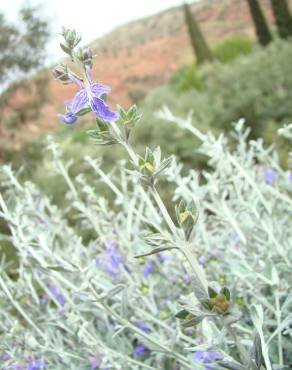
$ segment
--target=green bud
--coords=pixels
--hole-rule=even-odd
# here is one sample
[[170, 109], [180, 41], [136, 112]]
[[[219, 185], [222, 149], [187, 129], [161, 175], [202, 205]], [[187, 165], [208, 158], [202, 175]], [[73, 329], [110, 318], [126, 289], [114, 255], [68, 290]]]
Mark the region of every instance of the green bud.
[[120, 106], [118, 106], [118, 112], [123, 124], [127, 126], [128, 127], [132, 127], [141, 119], [142, 115], [139, 113], [136, 105], [134, 105], [130, 107], [128, 111], [124, 110], [125, 109]]
[[81, 40], [81, 35], [75, 30], [74, 29], [72, 30], [68, 28], [64, 27], [62, 27], [62, 36], [64, 37], [65, 41], [65, 43], [60, 44], [60, 45], [64, 52], [65, 52], [70, 55], [72, 55], [72, 50], [78, 45]]
[[181, 226], [184, 231], [187, 240], [188, 240], [196, 223], [198, 219], [198, 212], [195, 204], [193, 201], [189, 204], [187, 205], [184, 200], [181, 200], [181, 201], [176, 209], [177, 220], [179, 225]]

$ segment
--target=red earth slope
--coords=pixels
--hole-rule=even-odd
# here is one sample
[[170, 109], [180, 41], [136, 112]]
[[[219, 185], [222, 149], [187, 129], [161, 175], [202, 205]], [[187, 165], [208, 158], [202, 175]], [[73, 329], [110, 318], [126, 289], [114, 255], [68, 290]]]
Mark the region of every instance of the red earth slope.
[[[167, 82], [172, 73], [182, 64], [191, 62], [193, 57], [187, 32], [185, 27], [182, 13], [180, 8], [173, 8], [159, 14], [121, 26], [92, 44], [97, 56], [94, 69], [95, 78], [112, 86], [109, 102], [112, 107], [117, 103], [127, 107], [131, 102], [130, 95], [140, 93], [145, 94], [153, 88]], [[245, 34], [254, 38], [254, 29], [245, 0], [205, 0], [192, 5], [193, 12], [196, 16], [208, 41], [212, 44], [234, 34]], [[20, 149], [23, 143], [30, 141], [41, 133], [54, 130], [60, 123], [56, 118], [56, 112], [63, 109], [62, 102], [73, 94], [75, 90], [74, 86], [65, 86], [51, 78], [48, 86], [50, 100], [42, 107], [40, 118], [30, 122], [20, 129], [16, 130], [7, 130], [0, 121], [0, 149]], [[11, 97], [11, 109], [17, 109], [18, 104], [26, 98], [20, 92]], [[271, 11], [268, 0], [262, 0], [261, 3], [269, 22], [273, 21]]]

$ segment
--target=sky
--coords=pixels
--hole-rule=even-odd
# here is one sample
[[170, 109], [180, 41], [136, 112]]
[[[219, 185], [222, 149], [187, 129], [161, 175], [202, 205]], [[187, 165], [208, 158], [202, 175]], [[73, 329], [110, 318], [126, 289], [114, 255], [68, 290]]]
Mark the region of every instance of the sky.
[[54, 37], [50, 45], [49, 52], [52, 58], [56, 56], [56, 52], [57, 34], [63, 25], [77, 29], [83, 34], [83, 42], [87, 43], [107, 33], [116, 27], [129, 21], [147, 16], [176, 5], [180, 5], [183, 0], [78, 0], [11, 0], [0, 0], [0, 9], [10, 20], [15, 21], [17, 12], [16, 10], [23, 4], [35, 5], [40, 4], [44, 5], [43, 13], [51, 19]]

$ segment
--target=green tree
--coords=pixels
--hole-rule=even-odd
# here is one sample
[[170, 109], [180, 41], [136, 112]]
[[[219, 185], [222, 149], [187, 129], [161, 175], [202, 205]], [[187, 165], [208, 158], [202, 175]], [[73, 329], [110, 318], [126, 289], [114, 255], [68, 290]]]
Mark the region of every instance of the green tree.
[[183, 5], [185, 20], [189, 34], [191, 42], [198, 64], [214, 60], [211, 52], [204, 37], [196, 20], [193, 16], [189, 5], [185, 2]]
[[45, 55], [45, 47], [50, 35], [48, 21], [43, 18], [40, 13], [41, 8], [35, 7], [29, 7], [27, 6], [20, 9], [19, 14], [19, 18], [20, 22], [16, 25], [12, 24], [7, 21], [2, 13], [0, 13], [0, 84], [6, 86], [11, 82], [23, 77], [23, 75], [43, 65]]
[[272, 40], [272, 36], [271, 34], [266, 20], [259, 3], [258, 0], [247, 0], [247, 1], [250, 11], [254, 24], [255, 27], [258, 40], [261, 45], [265, 46], [271, 42]]
[[[41, 16], [41, 8], [25, 6], [21, 8], [19, 12], [19, 21], [16, 25], [12, 24], [6, 20], [4, 16], [0, 11], [0, 122], [7, 128], [14, 128], [18, 125], [24, 123], [28, 120], [35, 118], [39, 114], [40, 108], [47, 99], [47, 73], [39, 73], [39, 69], [44, 67], [43, 66], [46, 55], [46, 45], [50, 36], [50, 26], [48, 21]], [[20, 92], [23, 98], [19, 102], [14, 99], [15, 91]], [[27, 74], [38, 71], [38, 75], [28, 80]]]
[[271, 3], [275, 20], [277, 26], [278, 32], [281, 38], [286, 39], [291, 36], [292, 36], [292, 20], [287, 1], [285, 0], [271, 0]]

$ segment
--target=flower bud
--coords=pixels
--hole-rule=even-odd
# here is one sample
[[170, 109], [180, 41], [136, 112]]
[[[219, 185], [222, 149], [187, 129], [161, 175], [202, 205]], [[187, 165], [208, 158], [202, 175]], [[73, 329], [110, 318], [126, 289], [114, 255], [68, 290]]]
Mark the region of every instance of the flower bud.
[[70, 50], [74, 49], [79, 43], [81, 39], [81, 36], [76, 30], [67, 28], [66, 27], [62, 27], [62, 34], [66, 42], [66, 47]]
[[87, 47], [88, 48], [84, 48], [81, 53], [81, 58], [80, 58], [82, 62], [86, 65], [90, 67], [92, 67], [93, 54], [91, 49]]
[[65, 82], [69, 82], [70, 80], [68, 72], [67, 67], [63, 65], [57, 65], [52, 71], [52, 75], [53, 73], [54, 78]]
[[92, 51], [91, 49], [87, 47], [88, 48], [83, 49], [82, 55], [83, 59], [84, 62], [88, 60], [92, 60], [93, 56]]
[[176, 212], [178, 224], [180, 225], [184, 232], [187, 240], [189, 239], [196, 223], [198, 218], [198, 213], [197, 208], [194, 202], [193, 201], [188, 204], [186, 204], [182, 199], [179, 204], [176, 208]]

